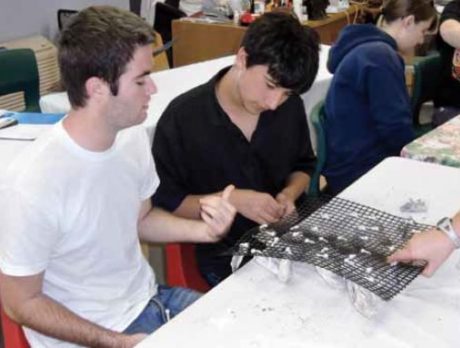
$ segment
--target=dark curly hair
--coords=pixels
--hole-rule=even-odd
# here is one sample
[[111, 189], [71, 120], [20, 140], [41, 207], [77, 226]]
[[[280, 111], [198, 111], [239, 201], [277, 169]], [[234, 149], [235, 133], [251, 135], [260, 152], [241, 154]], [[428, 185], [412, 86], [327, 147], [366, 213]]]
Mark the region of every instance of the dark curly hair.
[[301, 25], [298, 19], [289, 14], [280, 12], [271, 12], [263, 15], [250, 25], [243, 38], [241, 46], [245, 49], [247, 56], [246, 66], [250, 67], [254, 65], [267, 65], [269, 74], [280, 87], [290, 89], [299, 94], [308, 90], [312, 85], [317, 73], [319, 64], [319, 35], [310, 27]]

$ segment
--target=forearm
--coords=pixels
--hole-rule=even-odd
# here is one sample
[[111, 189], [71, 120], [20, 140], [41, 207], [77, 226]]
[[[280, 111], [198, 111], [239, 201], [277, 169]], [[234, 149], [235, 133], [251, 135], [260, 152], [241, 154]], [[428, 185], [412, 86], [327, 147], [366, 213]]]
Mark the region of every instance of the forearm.
[[65, 341], [72, 342], [83, 346], [92, 347], [124, 347], [123, 341], [127, 336], [104, 328], [78, 316], [62, 305], [43, 294], [41, 294], [27, 300], [22, 303], [18, 303], [14, 309], [5, 308], [8, 314], [16, 321], [20, 324], [28, 327], [43, 334]]
[[292, 173], [288, 178], [286, 182], [286, 185], [280, 193], [282, 193], [289, 197], [294, 203], [298, 199], [301, 194], [304, 193], [310, 181], [310, 177], [304, 172], [297, 171]]
[[174, 242], [208, 242], [207, 236], [204, 232], [205, 225], [202, 221], [182, 218], [174, 215], [160, 208], [154, 207], [149, 212], [139, 223], [139, 236], [142, 241], [151, 242], [169, 243]]
[[[185, 198], [179, 206], [174, 212], [177, 215], [185, 218], [192, 219], [200, 219], [200, 210], [201, 212], [200, 204], [199, 200], [205, 196], [206, 195], [189, 195], [185, 197]], [[220, 191], [219, 193], [216, 194], [220, 194]]]
[[441, 24], [440, 29], [440, 33], [442, 38], [446, 43], [455, 48], [460, 48], [460, 22], [457, 21], [453, 19], [448, 19]]

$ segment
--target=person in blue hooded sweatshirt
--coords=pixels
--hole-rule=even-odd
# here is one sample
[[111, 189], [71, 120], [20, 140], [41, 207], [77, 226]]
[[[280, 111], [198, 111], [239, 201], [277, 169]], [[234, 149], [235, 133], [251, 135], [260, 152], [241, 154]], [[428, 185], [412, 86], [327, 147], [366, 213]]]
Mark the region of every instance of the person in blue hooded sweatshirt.
[[327, 180], [329, 193], [337, 194], [385, 158], [389, 156], [399, 155], [401, 148], [414, 139], [410, 102], [405, 82], [404, 62], [400, 54], [409, 53], [419, 44], [423, 42], [424, 35], [435, 20], [436, 14], [432, 1], [420, 0], [386, 0], [383, 4], [381, 25], [375, 26], [370, 24], [350, 25], [342, 30], [335, 45], [330, 50], [328, 62], [328, 70], [334, 75], [325, 101], [327, 158], [323, 174]]

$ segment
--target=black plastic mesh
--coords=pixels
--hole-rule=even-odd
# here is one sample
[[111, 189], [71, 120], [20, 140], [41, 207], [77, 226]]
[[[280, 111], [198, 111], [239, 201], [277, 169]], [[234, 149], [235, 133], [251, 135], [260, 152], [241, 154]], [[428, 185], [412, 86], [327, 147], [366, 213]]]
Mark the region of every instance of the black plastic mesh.
[[251, 229], [239, 240], [233, 250], [233, 254], [271, 257], [305, 262], [331, 271], [371, 291], [385, 300], [389, 300], [407, 286], [421, 271], [422, 267], [403, 264], [389, 265], [385, 258], [410, 238], [413, 232], [426, 230], [432, 226], [420, 224], [411, 219], [406, 219], [386, 213], [370, 207], [339, 198], [316, 198], [308, 197], [302, 206], [292, 215], [276, 223]]

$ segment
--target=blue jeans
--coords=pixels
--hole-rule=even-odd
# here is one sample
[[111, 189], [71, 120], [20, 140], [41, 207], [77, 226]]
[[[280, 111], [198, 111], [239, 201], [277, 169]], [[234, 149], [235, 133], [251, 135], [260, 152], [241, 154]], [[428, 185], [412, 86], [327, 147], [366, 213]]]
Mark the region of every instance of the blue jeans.
[[218, 274], [214, 272], [205, 272], [207, 273], [202, 273], [202, 276], [211, 288], [217, 286], [224, 278]]
[[153, 296], [145, 308], [140, 314], [123, 332], [127, 334], [144, 333], [149, 334], [153, 332], [180, 312], [198, 299], [202, 295], [194, 290], [178, 287], [171, 287], [159, 285], [157, 294]]

